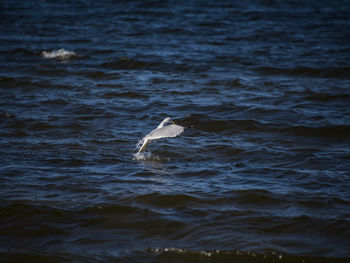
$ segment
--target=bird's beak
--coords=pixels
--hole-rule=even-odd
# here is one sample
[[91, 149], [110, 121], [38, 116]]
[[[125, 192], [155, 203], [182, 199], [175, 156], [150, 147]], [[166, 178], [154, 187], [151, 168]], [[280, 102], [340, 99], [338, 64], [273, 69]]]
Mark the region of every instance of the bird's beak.
[[170, 123], [175, 124], [175, 122], [173, 121]]

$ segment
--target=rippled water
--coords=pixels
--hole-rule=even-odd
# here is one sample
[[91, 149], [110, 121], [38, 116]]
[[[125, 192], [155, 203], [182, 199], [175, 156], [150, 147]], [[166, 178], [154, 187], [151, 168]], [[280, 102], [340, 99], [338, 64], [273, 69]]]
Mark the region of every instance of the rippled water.
[[[350, 4], [346, 1], [216, 1], [208, 4], [203, 1], [188, 1], [184, 4], [168, 1], [1, 1], [0, 9], [0, 255], [3, 262], [344, 262], [350, 261], [350, 24]], [[172, 117], [177, 124], [189, 127], [180, 137], [152, 142], [141, 160], [134, 157], [139, 140], [158, 125], [166, 117]]]

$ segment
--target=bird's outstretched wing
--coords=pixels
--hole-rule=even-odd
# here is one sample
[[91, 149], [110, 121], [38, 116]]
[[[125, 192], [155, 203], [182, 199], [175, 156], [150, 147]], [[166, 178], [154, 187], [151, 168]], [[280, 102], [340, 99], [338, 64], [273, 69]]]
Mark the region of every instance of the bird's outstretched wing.
[[154, 130], [145, 137], [149, 140], [154, 140], [163, 138], [176, 137], [181, 134], [184, 130], [185, 128], [179, 125], [173, 124], [166, 126]]

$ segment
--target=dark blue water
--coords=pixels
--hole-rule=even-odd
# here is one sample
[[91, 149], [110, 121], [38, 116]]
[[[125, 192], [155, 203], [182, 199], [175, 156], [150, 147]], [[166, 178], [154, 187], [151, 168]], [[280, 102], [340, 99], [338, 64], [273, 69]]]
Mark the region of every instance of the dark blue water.
[[[208, 3], [192, 0], [181, 3], [174, 1], [3, 1], [0, 6], [0, 261], [5, 262], [350, 262], [350, 3], [346, 1], [217, 1]], [[178, 124], [189, 128], [179, 137], [152, 142], [140, 159], [135, 156], [138, 142], [166, 117], [171, 117]]]

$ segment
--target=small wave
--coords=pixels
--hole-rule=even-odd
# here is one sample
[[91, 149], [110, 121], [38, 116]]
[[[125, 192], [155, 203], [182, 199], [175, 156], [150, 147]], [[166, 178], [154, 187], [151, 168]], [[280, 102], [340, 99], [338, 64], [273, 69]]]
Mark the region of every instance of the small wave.
[[131, 91], [121, 92], [117, 92], [111, 91], [113, 92], [108, 92], [104, 94], [103, 93], [103, 98], [111, 99], [116, 98], [123, 98], [138, 99], [142, 99], [149, 98], [149, 96], [145, 94], [135, 92]]
[[152, 193], [148, 193], [143, 195], [139, 195], [134, 198], [134, 201], [138, 201], [136, 202], [141, 203], [144, 205], [150, 205], [148, 206], [163, 208], [180, 206], [189, 207], [191, 204], [196, 205], [200, 204], [203, 200], [200, 199], [193, 195], [185, 194], [176, 194], [172, 195], [168, 194]]
[[293, 133], [291, 134], [294, 134], [299, 136], [314, 137], [321, 137], [336, 138], [340, 138], [345, 139], [350, 138], [350, 125], [336, 125], [332, 126], [315, 127], [301, 126], [294, 126], [283, 130]]
[[326, 78], [332, 78], [345, 79], [349, 79], [349, 75], [350, 69], [349, 67], [337, 68], [319, 68], [303, 67], [287, 68], [265, 67], [261, 67], [257, 68], [257, 70], [265, 74], [270, 75], [268, 74], [275, 75], [282, 75], [299, 76], [303, 77]]
[[231, 119], [226, 120], [214, 119], [208, 119], [203, 121], [195, 127], [198, 129], [206, 132], [221, 133], [231, 134], [232, 132], [241, 131], [249, 132], [254, 131], [262, 131], [266, 130], [266, 124], [263, 124], [263, 123], [256, 120], [250, 119], [237, 120]]
[[77, 55], [75, 52], [66, 50], [62, 48], [63, 49], [48, 51], [43, 51], [41, 52], [41, 56], [46, 59], [54, 59], [65, 60], [69, 59], [73, 57], [76, 57]]
[[[170, 258], [176, 258], [182, 262], [208, 262], [210, 259], [210, 262], [274, 262], [278, 262], [282, 260], [285, 256], [278, 252], [273, 251], [266, 254], [260, 254], [248, 251], [247, 252], [243, 251], [236, 250], [232, 251], [226, 250], [192, 250], [177, 248], [148, 248], [147, 252], [151, 254], [155, 254], [157, 257], [161, 258], [165, 261]], [[292, 258], [296, 259], [296, 257], [289, 257], [288, 255], [288, 259]]]
[[14, 81], [14, 78], [5, 76], [0, 76], [0, 82], [5, 83], [10, 83]]
[[167, 262], [169, 261], [174, 262], [222, 262], [257, 262], [255, 263], [264, 262], [322, 262], [326, 263], [335, 262], [347, 262], [348, 258], [329, 258], [313, 256], [303, 256], [287, 254], [273, 250], [269, 250], [264, 253], [250, 251], [234, 250], [224, 250], [220, 249], [204, 250], [197, 250], [177, 248], [154, 248], [150, 247], [145, 251], [155, 256], [156, 261]]
[[161, 63], [146, 61], [137, 60], [126, 57], [122, 57], [108, 62], [106, 62], [102, 64], [101, 65], [102, 68], [113, 69], [136, 69], [153, 68], [160, 65]]
[[309, 90], [304, 92], [305, 98], [305, 99], [313, 101], [322, 103], [331, 102], [345, 102], [350, 100], [350, 95], [345, 93], [334, 94], [327, 92], [322, 92], [318, 93]]
[[190, 66], [185, 64], [179, 63], [181, 64], [175, 63], [168, 63], [160, 61], [155, 58], [151, 58], [148, 60], [142, 60], [134, 59], [126, 57], [122, 57], [117, 59], [116, 59], [100, 64], [99, 67], [103, 69], [122, 70], [147, 70], [164, 71], [168, 70], [183, 71], [189, 71], [194, 68]]

